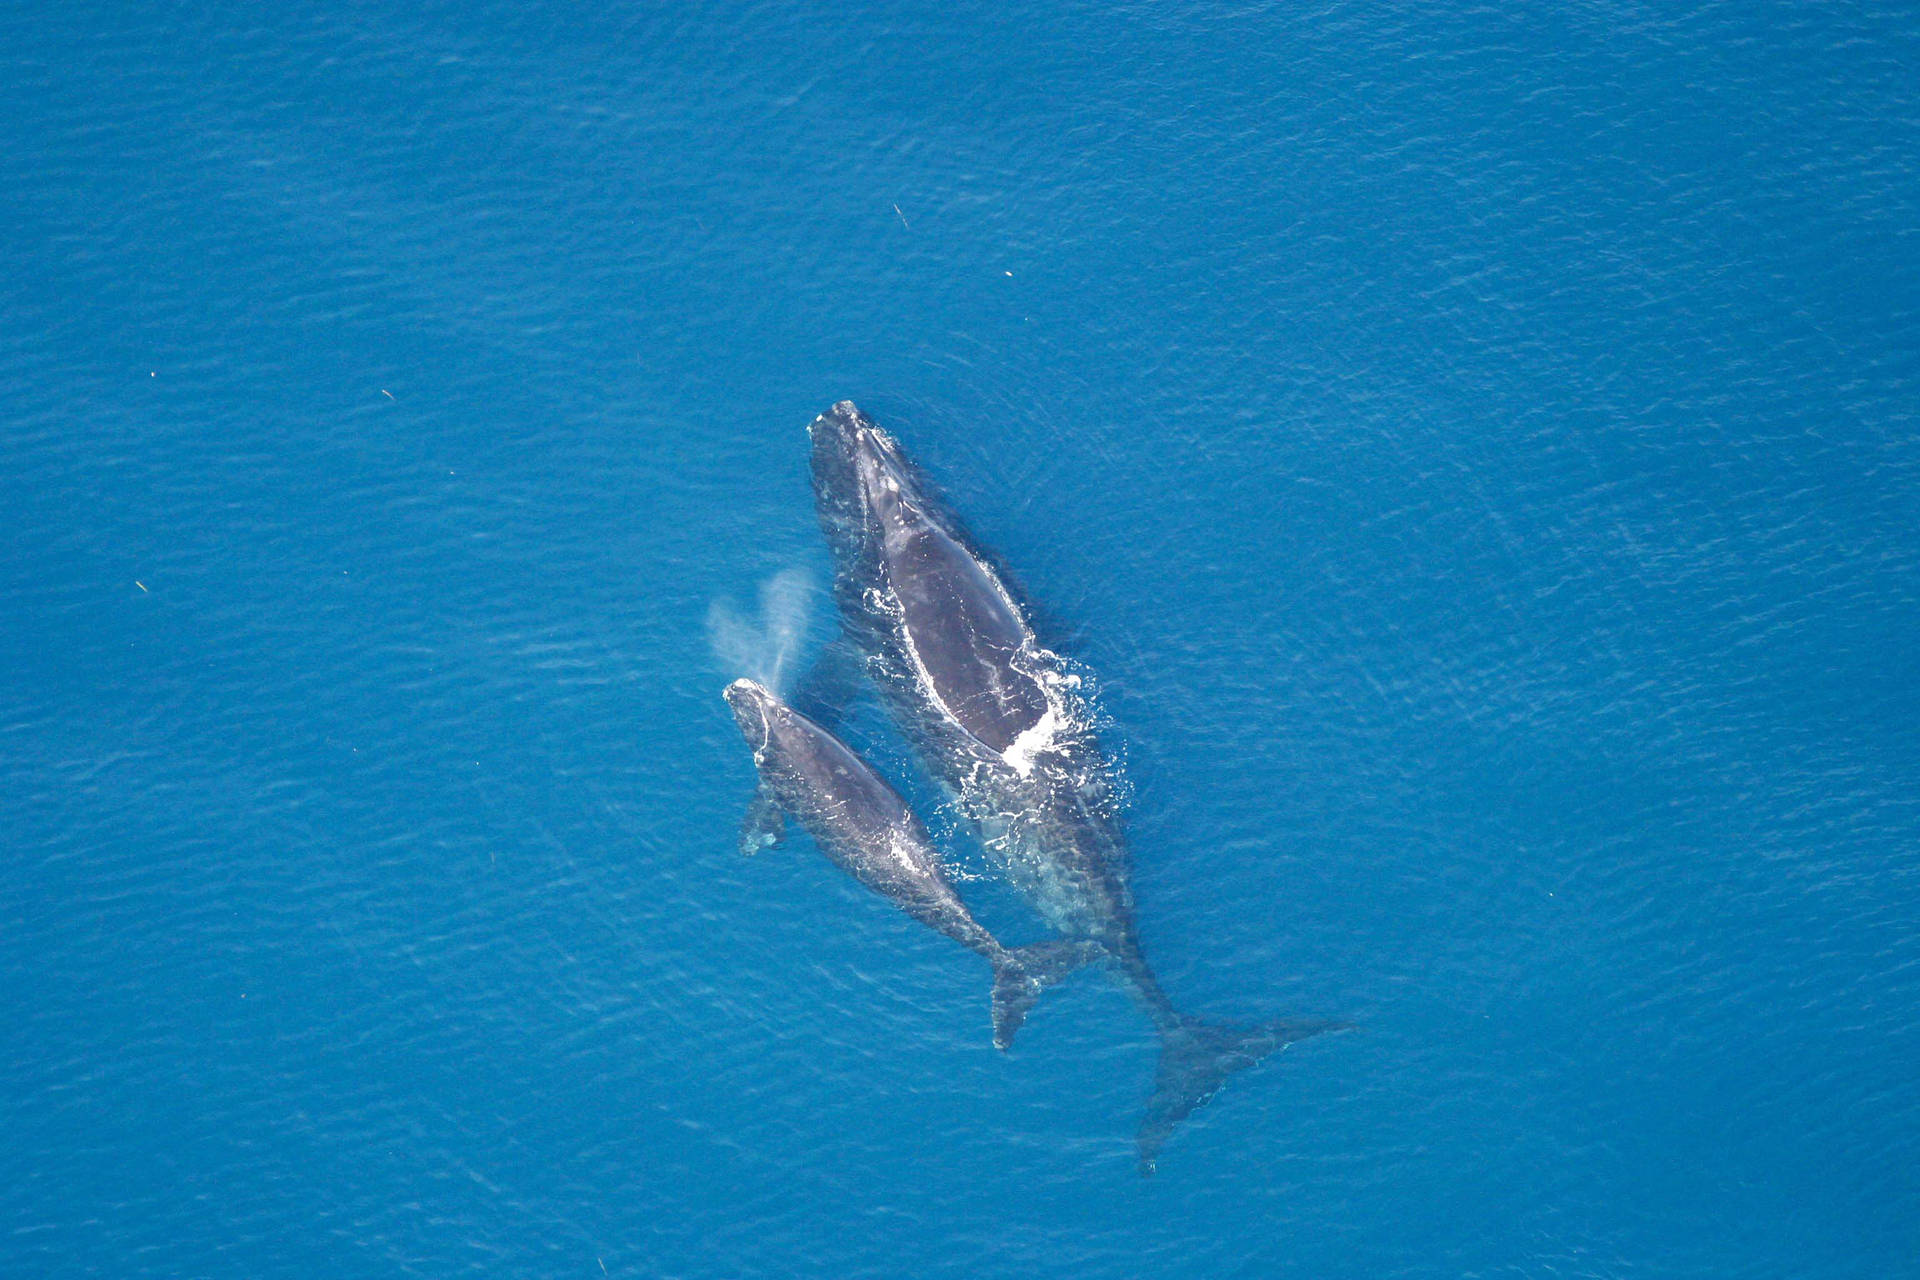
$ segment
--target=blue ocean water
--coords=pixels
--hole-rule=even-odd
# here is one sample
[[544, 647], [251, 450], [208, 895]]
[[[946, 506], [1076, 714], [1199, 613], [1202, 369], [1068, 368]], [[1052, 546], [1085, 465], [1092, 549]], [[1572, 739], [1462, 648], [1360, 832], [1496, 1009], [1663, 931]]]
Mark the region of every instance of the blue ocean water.
[[[1882, 1277], [1920, 1272], [1920, 22], [1895, 4], [1287, 5], [394, 5], [16, 6], [0, 15], [0, 389], [0, 1027], [0, 1274], [16, 1276]], [[1035, 602], [1046, 637], [1091, 672], [1128, 776], [1140, 929], [1175, 999], [1209, 1017], [1347, 1016], [1362, 1032], [1303, 1044], [1232, 1081], [1140, 1179], [1131, 1139], [1155, 1067], [1151, 1028], [1113, 985], [1084, 975], [1043, 1000], [1010, 1056], [988, 1044], [986, 967], [842, 877], [804, 843], [744, 862], [734, 840], [753, 771], [718, 691], [749, 655], [763, 583], [780, 578], [797, 663], [832, 634], [802, 428], [843, 396], [895, 431]], [[991, 925], [1022, 942], [1039, 930], [990, 882], [963, 881]], [[855, 728], [896, 781], [925, 795], [870, 711]], [[962, 873], [982, 865], [963, 832], [933, 814]]]

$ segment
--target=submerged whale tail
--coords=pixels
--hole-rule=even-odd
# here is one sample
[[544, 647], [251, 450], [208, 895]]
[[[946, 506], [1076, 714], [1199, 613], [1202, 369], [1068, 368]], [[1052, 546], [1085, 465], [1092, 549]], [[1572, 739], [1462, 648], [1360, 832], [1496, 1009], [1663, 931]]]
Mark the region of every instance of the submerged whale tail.
[[1275, 1050], [1322, 1033], [1351, 1029], [1354, 1024], [1331, 1020], [1277, 1021], [1250, 1027], [1213, 1025], [1181, 1016], [1162, 1028], [1163, 1047], [1154, 1090], [1138, 1133], [1139, 1165], [1143, 1177], [1153, 1174], [1160, 1148], [1180, 1122], [1211, 1100], [1232, 1073], [1250, 1067]]
[[1105, 952], [1090, 944], [1063, 939], [1003, 950], [994, 959], [994, 982], [992, 994], [993, 1035], [995, 1048], [1007, 1050], [1031, 1007], [1047, 988]]

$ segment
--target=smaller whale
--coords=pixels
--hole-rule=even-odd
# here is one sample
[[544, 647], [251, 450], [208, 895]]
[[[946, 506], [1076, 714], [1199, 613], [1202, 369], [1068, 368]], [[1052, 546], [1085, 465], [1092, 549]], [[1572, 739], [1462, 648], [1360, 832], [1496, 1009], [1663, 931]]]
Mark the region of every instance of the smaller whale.
[[797, 821], [830, 859], [864, 885], [893, 902], [907, 914], [986, 958], [993, 967], [992, 1022], [995, 1048], [1007, 1049], [1033, 1003], [1047, 987], [1103, 954], [1097, 947], [1079, 941], [1053, 941], [1008, 949], [974, 919], [950, 883], [926, 830], [904, 800], [875, 770], [830, 732], [790, 707], [762, 685], [743, 678], [726, 687], [724, 695], [753, 754], [761, 785], [743, 833], [742, 850], [749, 853], [779, 838], [782, 812]]

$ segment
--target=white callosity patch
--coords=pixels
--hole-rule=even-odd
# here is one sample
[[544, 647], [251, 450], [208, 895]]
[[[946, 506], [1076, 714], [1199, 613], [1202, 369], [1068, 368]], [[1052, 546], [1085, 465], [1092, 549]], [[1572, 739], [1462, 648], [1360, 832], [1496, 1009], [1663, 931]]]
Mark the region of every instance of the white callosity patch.
[[772, 738], [772, 727], [767, 708], [767, 703], [763, 700], [756, 703], [761, 719], [761, 740], [753, 749], [753, 759], [757, 769], [767, 769], [770, 759], [770, 749]]

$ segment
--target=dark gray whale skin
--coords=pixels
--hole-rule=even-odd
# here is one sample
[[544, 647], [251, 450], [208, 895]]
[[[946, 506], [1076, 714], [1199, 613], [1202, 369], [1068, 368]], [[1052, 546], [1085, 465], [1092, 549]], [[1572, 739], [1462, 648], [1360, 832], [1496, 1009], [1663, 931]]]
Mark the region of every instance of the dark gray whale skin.
[[1147, 963], [1139, 944], [1112, 761], [1073, 713], [1075, 677], [1036, 639], [1021, 605], [952, 512], [937, 499], [891, 437], [844, 400], [809, 426], [816, 507], [833, 558], [835, 599], [844, 629], [897, 725], [997, 858], [1009, 881], [1062, 936], [1096, 944], [1151, 1018], [1164, 1044], [1156, 1085], [1138, 1134], [1139, 1168], [1151, 1174], [1161, 1147], [1178, 1123], [1212, 1098], [1229, 1075], [1288, 1043], [1349, 1025], [1330, 1021], [1278, 1021], [1243, 1027], [1212, 1026], [1177, 1012]]
[[[832, 861], [914, 918], [986, 958], [994, 968], [993, 1025], [995, 1046], [1006, 1050], [1035, 999], [1048, 986], [1098, 955], [1089, 945], [1058, 941], [1007, 949], [972, 916], [952, 886], [921, 822], [895, 790], [839, 739], [754, 681], [741, 679], [728, 686], [723, 693], [752, 752], [764, 797], [798, 822]], [[777, 834], [762, 818], [762, 829], [769, 837]]]

